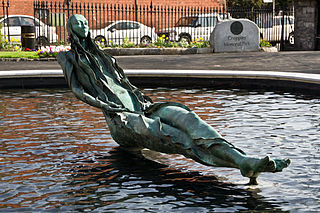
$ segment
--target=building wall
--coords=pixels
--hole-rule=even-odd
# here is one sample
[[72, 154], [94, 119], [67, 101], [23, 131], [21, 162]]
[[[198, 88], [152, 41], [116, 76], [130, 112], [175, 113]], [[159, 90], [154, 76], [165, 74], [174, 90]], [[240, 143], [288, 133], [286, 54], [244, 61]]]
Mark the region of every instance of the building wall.
[[[194, 6], [207, 7], [217, 7], [225, 4], [225, 0], [152, 0], [153, 5], [155, 6], [159, 5], [160, 6], [189, 6], [196, 7]], [[16, 14], [33, 15], [33, 4], [34, 0], [10, 0], [9, 14]], [[85, 2], [95, 3], [116, 4], [134, 4], [135, 0], [119, 0], [115, 1], [109, 0], [87, 0], [83, 1], [79, 0], [72, 0], [70, 1], [74, 3]], [[150, 5], [151, 0], [136, 0], [137, 2], [138, 5]], [[57, 0], [57, 2], [65, 2], [62, 0]], [[48, 1], [49, 3], [52, 1]]]
[[318, 4], [317, 0], [296, 0], [295, 5], [295, 49], [298, 50], [315, 50], [316, 48], [316, 42], [318, 23]]

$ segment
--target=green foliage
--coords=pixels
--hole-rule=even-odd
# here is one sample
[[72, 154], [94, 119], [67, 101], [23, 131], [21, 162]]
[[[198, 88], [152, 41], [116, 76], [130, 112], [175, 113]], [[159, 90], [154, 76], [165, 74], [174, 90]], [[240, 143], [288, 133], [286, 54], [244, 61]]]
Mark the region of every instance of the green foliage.
[[1, 23], [0, 25], [0, 50], [21, 50], [21, 44], [19, 40], [13, 38], [9, 40], [7, 35], [2, 35], [2, 27], [3, 27]]
[[[163, 36], [157, 37], [156, 41], [154, 43], [144, 44], [140, 44], [136, 45], [132, 42], [131, 42], [126, 38], [124, 39], [122, 44], [120, 45], [116, 45], [111, 41], [109, 41], [109, 46], [108, 44], [107, 48], [176, 48], [180, 47], [185, 48], [202, 48], [209, 47], [210, 45], [208, 41], [205, 41], [201, 38], [197, 39], [189, 44], [187, 41], [183, 40], [179, 42], [168, 41], [170, 40], [164, 35]], [[96, 44], [102, 48], [106, 48], [104, 42], [102, 43], [98, 43]]]
[[39, 58], [38, 53], [33, 51], [0, 51], [0, 58], [27, 58], [32, 59]]
[[129, 41], [129, 39], [128, 38], [124, 38], [123, 41], [122, 45], [121, 46], [125, 48], [130, 48], [135, 47], [135, 44], [133, 42]]
[[261, 7], [263, 4], [263, 0], [230, 0], [228, 1], [227, 2], [227, 6], [230, 7], [242, 7], [246, 8]]
[[179, 42], [179, 46], [184, 48], [188, 48], [189, 46], [189, 45], [188, 41], [187, 41], [183, 39]]
[[11, 51], [15, 50], [16, 51], [20, 51], [21, 49], [21, 44], [19, 40], [14, 38], [11, 38], [9, 42], [8, 37], [7, 35], [1, 36], [3, 35], [0, 35], [2, 39], [1, 38], [0, 45], [0, 50], [7, 50]]
[[259, 46], [262, 47], [272, 47], [271, 43], [267, 41], [261, 39], [259, 43]]
[[[227, 6], [230, 7], [236, 7], [253, 8], [258, 8], [263, 6], [272, 5], [271, 3], [263, 3], [263, 0], [228, 0], [227, 2]], [[293, 4], [293, 1], [295, 0], [276, 0], [276, 6], [279, 7], [288, 7]]]
[[204, 41], [204, 39], [202, 38], [198, 38], [200, 39], [196, 39], [196, 40], [191, 42], [190, 45], [191, 48], [202, 48], [209, 47], [210, 45], [208, 41]]
[[58, 53], [59, 52], [37, 52], [38, 56], [41, 58], [56, 57], [57, 57]]
[[2, 30], [3, 26], [1, 22], [0, 25], [0, 46], [2, 44], [3, 40]]

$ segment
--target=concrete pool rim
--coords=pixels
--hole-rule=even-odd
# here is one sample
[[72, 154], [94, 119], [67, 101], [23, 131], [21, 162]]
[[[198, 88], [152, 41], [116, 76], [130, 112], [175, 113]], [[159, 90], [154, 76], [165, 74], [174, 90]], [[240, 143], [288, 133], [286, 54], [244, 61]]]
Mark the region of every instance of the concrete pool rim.
[[[226, 87], [224, 86], [236, 87], [240, 85], [240, 87], [262, 87], [285, 88], [311, 90], [320, 94], [320, 74], [316, 74], [296, 72], [261, 71], [248, 71], [226, 70], [172, 70], [150, 69], [142, 69], [138, 70], [126, 69], [124, 71], [132, 83], [140, 86], [153, 87], [157, 86], [160, 87], [164, 86], [169, 87], [183, 87], [183, 85], [190, 87]], [[67, 86], [61, 69], [56, 69], [54, 70], [24, 70], [2, 71], [0, 73], [0, 89], [10, 88], [55, 87], [60, 87]]]

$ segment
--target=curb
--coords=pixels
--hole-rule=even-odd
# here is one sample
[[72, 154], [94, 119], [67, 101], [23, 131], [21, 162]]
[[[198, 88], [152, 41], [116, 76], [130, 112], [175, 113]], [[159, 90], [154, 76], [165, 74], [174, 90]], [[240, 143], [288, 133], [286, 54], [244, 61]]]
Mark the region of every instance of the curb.
[[[155, 82], [165, 85], [177, 86], [190, 85], [199, 86], [203, 85], [214, 86], [219, 84], [224, 81], [229, 83], [224, 85], [231, 86], [235, 84], [248, 84], [263, 87], [267, 87], [273, 84], [279, 87], [285, 87], [309, 89], [320, 93], [320, 74], [311, 74], [292, 72], [281, 72], [259, 71], [245, 71], [223, 70], [124, 70], [125, 74], [132, 80], [134, 79], [140, 83], [150, 86], [155, 86]], [[25, 87], [43, 87], [66, 86], [66, 84], [63, 73], [64, 72], [60, 69], [55, 70], [29, 70], [7, 71], [0, 71], [0, 88]]]
[[[178, 55], [199, 54], [206, 54], [213, 53], [213, 48], [106, 48], [102, 50], [108, 54], [115, 56], [121, 56], [140, 55]], [[58, 60], [54, 57], [51, 57], [47, 58], [37, 58], [33, 59], [27, 58], [0, 58], [0, 61], [18, 61], [16, 62], [23, 61], [54, 61]]]
[[[102, 50], [108, 54], [115, 56], [121, 56], [142, 55], [179, 55], [200, 54], [209, 54], [214, 53], [214, 49], [210, 47], [206, 47], [208, 48], [106, 48]], [[28, 58], [0, 58], [0, 61], [17, 61], [15, 62], [24, 61], [54, 61], [58, 60], [54, 57], [51, 57], [47, 58], [36, 58], [32, 59]], [[260, 49], [260, 51], [265, 52], [278, 52], [277, 48], [273, 47], [269, 48], [264, 47]]]
[[109, 54], [114, 56], [135, 55], [177, 55], [198, 54], [206, 54], [213, 53], [213, 48], [105, 48], [104, 51], [105, 52]]
[[[125, 74], [129, 77], [143, 77], [178, 78], [216, 78], [251, 79], [274, 80], [280, 80], [287, 81], [308, 83], [313, 84], [320, 85], [320, 74], [315, 74], [291, 72], [287, 72], [253, 71], [245, 71], [223, 70], [132, 70], [128, 69], [124, 70]], [[7, 71], [0, 71], [0, 79], [30, 78], [64, 78], [63, 72], [60, 68], [56, 70], [29, 70]]]
[[0, 58], [0, 61], [13, 61], [17, 62], [22, 61], [56, 61], [58, 60], [54, 57], [50, 57], [46, 58], [36, 58], [32, 59], [28, 58]]
[[[204, 87], [208, 88], [223, 89], [227, 88], [260, 89], [266, 90], [267, 89], [284, 91], [316, 96], [320, 95], [320, 74], [310, 74], [291, 72], [250, 71], [212, 70], [124, 70], [131, 82], [138, 87], [152, 88], [157, 87], [180, 88], [202, 88]], [[68, 86], [65, 80], [62, 70], [33, 70], [3, 71], [0, 72], [0, 90], [5, 89], [18, 88], [22, 89], [29, 88], [64, 88]]]

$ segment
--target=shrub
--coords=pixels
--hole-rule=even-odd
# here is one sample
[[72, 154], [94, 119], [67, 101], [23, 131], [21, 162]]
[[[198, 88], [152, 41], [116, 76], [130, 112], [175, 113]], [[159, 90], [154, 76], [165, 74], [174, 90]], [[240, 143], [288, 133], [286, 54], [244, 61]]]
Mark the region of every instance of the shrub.
[[259, 43], [259, 46], [262, 47], [272, 47], [272, 44], [269, 42], [262, 39], [261, 39]]

